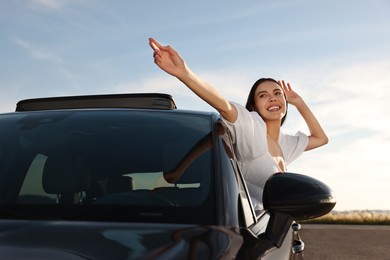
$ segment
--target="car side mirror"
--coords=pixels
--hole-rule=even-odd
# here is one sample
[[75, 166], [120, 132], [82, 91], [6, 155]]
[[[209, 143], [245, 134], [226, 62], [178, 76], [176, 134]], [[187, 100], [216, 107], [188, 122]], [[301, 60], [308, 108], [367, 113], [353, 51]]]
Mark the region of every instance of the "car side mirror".
[[328, 186], [322, 182], [314, 178], [300, 174], [292, 173], [278, 173], [271, 176], [267, 181], [264, 188], [263, 197], [263, 205], [265, 209], [271, 212], [278, 212], [288, 214], [295, 220], [305, 220], [319, 217], [328, 213], [334, 208], [336, 201], [334, 194]]

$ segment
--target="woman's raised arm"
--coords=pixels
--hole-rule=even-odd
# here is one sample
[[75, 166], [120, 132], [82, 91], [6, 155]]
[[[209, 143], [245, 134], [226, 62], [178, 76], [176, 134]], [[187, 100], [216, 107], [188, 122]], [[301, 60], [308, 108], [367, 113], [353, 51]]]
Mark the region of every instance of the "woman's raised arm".
[[284, 81], [279, 81], [279, 83], [283, 88], [285, 92], [287, 98], [287, 102], [295, 106], [305, 121], [310, 131], [309, 142], [306, 148], [306, 151], [319, 147], [328, 143], [328, 138], [325, 132], [322, 128], [320, 124], [312, 112], [304, 101], [291, 87], [289, 83], [286, 84]]
[[169, 46], [163, 46], [151, 37], [149, 40], [149, 44], [154, 51], [154, 61], [158, 67], [171, 75], [176, 77], [186, 85], [191, 90], [202, 99], [217, 110], [227, 121], [234, 122], [237, 117], [237, 112], [234, 106], [230, 104], [228, 100], [223, 96], [214, 88], [191, 71], [183, 59], [176, 50]]

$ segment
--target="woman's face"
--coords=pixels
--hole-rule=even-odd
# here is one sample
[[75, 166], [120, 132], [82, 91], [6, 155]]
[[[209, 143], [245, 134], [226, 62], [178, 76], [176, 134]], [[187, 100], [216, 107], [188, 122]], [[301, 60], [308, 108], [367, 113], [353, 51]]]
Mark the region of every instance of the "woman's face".
[[282, 88], [276, 83], [272, 81], [263, 81], [257, 88], [254, 95], [254, 103], [255, 105], [254, 110], [260, 114], [264, 121], [270, 121], [277, 120], [280, 122], [286, 113], [286, 100]]

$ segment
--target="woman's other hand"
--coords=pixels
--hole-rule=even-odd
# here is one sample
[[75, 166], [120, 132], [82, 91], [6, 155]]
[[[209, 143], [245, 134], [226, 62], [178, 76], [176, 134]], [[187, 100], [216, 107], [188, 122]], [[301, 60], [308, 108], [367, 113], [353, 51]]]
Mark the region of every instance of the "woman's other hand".
[[289, 82], [286, 83], [283, 79], [282, 81], [278, 81], [278, 82], [283, 89], [288, 103], [293, 105], [295, 106], [299, 105], [300, 102], [302, 102], [302, 98], [293, 90]]
[[308, 144], [305, 150], [307, 151], [319, 147], [328, 143], [328, 138], [317, 119], [304, 101], [295, 91], [293, 91], [289, 83], [286, 84], [282, 79], [282, 81], [278, 81], [284, 90], [287, 100], [287, 102], [295, 106], [305, 121], [307, 125], [310, 132]]

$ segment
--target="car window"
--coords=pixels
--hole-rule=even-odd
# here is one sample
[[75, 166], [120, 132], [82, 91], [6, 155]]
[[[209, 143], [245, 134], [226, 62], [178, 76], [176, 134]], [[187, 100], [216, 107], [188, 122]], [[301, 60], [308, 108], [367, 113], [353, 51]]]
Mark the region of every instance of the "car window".
[[22, 187], [21, 187], [18, 198], [17, 203], [23, 203], [21, 204], [30, 203], [55, 203], [57, 196], [53, 194], [49, 194], [45, 192], [42, 186], [42, 176], [44, 167], [47, 157], [41, 154], [37, 154], [33, 160], [29, 168], [23, 181]]
[[[235, 158], [233, 146], [229, 134], [229, 130], [226, 128], [224, 128], [224, 134], [220, 135], [221, 141], [223, 147], [228, 161], [227, 163], [231, 167], [226, 167], [225, 171], [229, 171], [231, 175], [234, 175], [238, 190], [240, 194], [240, 208], [238, 209], [242, 214], [242, 226], [246, 226], [248, 227], [252, 225], [255, 221], [254, 212], [252, 209], [248, 194], [246, 188], [245, 190], [244, 181], [241, 175]], [[220, 124], [223, 126], [223, 123]]]
[[213, 169], [213, 150], [210, 149], [191, 160], [175, 181], [165, 179], [166, 174], [175, 170], [192, 148], [212, 131], [209, 117], [182, 113], [166, 113], [154, 111], [133, 111], [113, 109], [104, 111], [92, 110], [78, 111], [74, 110], [62, 111], [49, 111], [3, 115], [0, 120], [0, 203], [10, 205], [73, 205], [84, 206], [131, 205], [148, 208], [158, 207], [168, 210], [180, 207], [209, 207], [212, 201]]

